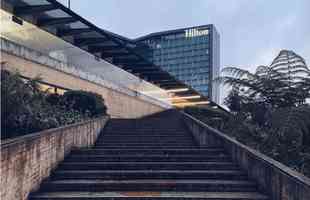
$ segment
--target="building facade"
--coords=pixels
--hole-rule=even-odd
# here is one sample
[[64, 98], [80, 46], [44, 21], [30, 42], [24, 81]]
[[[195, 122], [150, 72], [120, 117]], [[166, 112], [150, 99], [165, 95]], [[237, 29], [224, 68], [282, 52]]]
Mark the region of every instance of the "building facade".
[[156, 65], [160, 67], [188, 85], [213, 101], [219, 103], [220, 99], [219, 86], [211, 80], [219, 76], [220, 70], [220, 37], [214, 25], [207, 25], [187, 28], [154, 33], [136, 39], [136, 41], [142, 43], [141, 47], [139, 51], [144, 57]]

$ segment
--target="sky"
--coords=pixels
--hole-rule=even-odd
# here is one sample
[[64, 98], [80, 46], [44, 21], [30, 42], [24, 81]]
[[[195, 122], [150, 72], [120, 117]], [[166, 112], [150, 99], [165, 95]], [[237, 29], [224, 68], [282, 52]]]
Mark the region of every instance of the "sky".
[[[205, 0], [93, 0], [89, 1], [81, 0], [71, 0], [71, 9], [83, 17], [102, 28], [130, 38], [135, 38], [149, 33], [206, 24], [214, 24], [217, 28], [221, 37], [221, 67], [232, 66], [244, 68], [252, 71], [259, 65], [268, 65], [281, 49], [285, 49], [292, 50], [306, 59], [307, 63], [310, 63], [310, 0]], [[59, 0], [61, 2], [67, 5], [67, 0]]]
[[[258, 65], [269, 65], [277, 55], [281, 49], [285, 49], [292, 50], [306, 59], [309, 66], [310, 60], [310, 0], [90, 0], [71, 0], [71, 9], [83, 17], [102, 28], [130, 38], [135, 38], [149, 33], [200, 25], [209, 24], [214, 24], [217, 28], [220, 34], [221, 40], [221, 68], [229, 66], [237, 67], [249, 70], [254, 71]], [[66, 5], [68, 0], [58, 0]]]

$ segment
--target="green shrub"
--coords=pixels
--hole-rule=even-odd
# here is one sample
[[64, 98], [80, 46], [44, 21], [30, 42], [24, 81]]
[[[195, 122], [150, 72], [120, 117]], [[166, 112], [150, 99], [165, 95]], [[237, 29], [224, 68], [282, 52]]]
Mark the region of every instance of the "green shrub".
[[[246, 145], [258, 150], [268, 156], [269, 156], [293, 169], [298, 171], [310, 177], [310, 105], [301, 105], [296, 107], [280, 108], [271, 108], [267, 111], [263, 110], [260, 103], [253, 103], [249, 106], [245, 106], [243, 105], [241, 110], [232, 115], [224, 115], [220, 112], [215, 112], [212, 108], [192, 107], [185, 108], [185, 111], [200, 120], [212, 127], [216, 128]], [[215, 117], [221, 119], [222, 124], [219, 126], [214, 119]], [[261, 114], [266, 112], [265, 116]]]
[[104, 103], [104, 99], [99, 95], [95, 93], [84, 91], [67, 91], [69, 92], [65, 92], [64, 96], [66, 103], [71, 105], [73, 109], [78, 110], [84, 113], [85, 113], [89, 112], [91, 117], [93, 117], [106, 114], [106, 107]]
[[[19, 74], [1, 70], [1, 139], [11, 138], [39, 131], [46, 129], [53, 128], [82, 121], [83, 120], [98, 116], [106, 113], [106, 108], [101, 97], [93, 93], [79, 91], [76, 93], [73, 91], [67, 92], [66, 96], [51, 94], [45, 91], [40, 90], [38, 83], [38, 79], [34, 79], [26, 81], [20, 78]], [[82, 101], [76, 97], [81, 97]], [[89, 102], [91, 106], [87, 106]], [[77, 95], [82, 93], [84, 95]], [[72, 94], [78, 94], [75, 96]]]
[[60, 105], [64, 103], [62, 103], [63, 101], [63, 96], [55, 93], [51, 94], [49, 94], [46, 98], [46, 100], [49, 104], [54, 105]]

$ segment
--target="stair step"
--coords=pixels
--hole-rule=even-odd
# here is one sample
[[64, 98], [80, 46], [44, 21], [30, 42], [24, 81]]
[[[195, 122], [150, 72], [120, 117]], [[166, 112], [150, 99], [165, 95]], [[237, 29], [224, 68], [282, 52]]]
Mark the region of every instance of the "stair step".
[[121, 142], [104, 142], [98, 143], [94, 146], [97, 147], [113, 147], [113, 148], [118, 146], [121, 147], [136, 147], [140, 148], [141, 147], [145, 148], [149, 147], [150, 148], [155, 147], [157, 148], [158, 146], [162, 147], [166, 147], [165, 146], [170, 148], [173, 147], [188, 147], [193, 148], [196, 146], [191, 142], [176, 143], [174, 142], [151, 142], [151, 141], [147, 143], [147, 142], [142, 143], [140, 142], [130, 142], [124, 143], [120, 141]]
[[191, 137], [193, 136], [189, 133], [185, 132], [166, 132], [168, 131], [161, 132], [155, 131], [147, 132], [143, 131], [129, 132], [128, 131], [124, 132], [117, 131], [111, 132], [104, 131], [104, 133], [99, 137], [112, 136], [119, 136], [126, 137], [137, 136], [154, 137], [177, 137], [175, 138], [182, 137]]
[[236, 180], [160, 180], [154, 179], [148, 180], [107, 180], [75, 179], [67, 179], [65, 180], [59, 180], [47, 182], [42, 184], [42, 191], [48, 192], [71, 191], [89, 191], [93, 192], [104, 191], [185, 191], [208, 191], [221, 192], [219, 191], [228, 192], [251, 192], [257, 190], [255, 183], [250, 181]]
[[162, 149], [183, 149], [184, 147], [187, 148], [196, 148], [195, 146], [191, 145], [175, 145], [171, 146], [159, 145], [149, 145], [145, 146], [140, 144], [141, 145], [96, 145], [96, 148], [114, 149], [126, 149], [130, 148], [143, 149], [151, 149], [155, 148]]
[[107, 134], [110, 131], [115, 132], [130, 133], [141, 132], [139, 133], [148, 132], [153, 132], [160, 133], [158, 132], [164, 133], [168, 132], [175, 133], [185, 133], [189, 134], [190, 133], [186, 130], [188, 129], [177, 127], [159, 127], [158, 124], [155, 128], [155, 126], [143, 125], [139, 124], [141, 125], [135, 125], [121, 126], [123, 125], [111, 126], [109, 125], [104, 129]]
[[151, 129], [155, 129], [164, 130], [164, 129], [171, 130], [184, 130], [183, 127], [183, 125], [178, 123], [179, 122], [172, 121], [168, 124], [166, 121], [161, 119], [162, 120], [153, 120], [146, 122], [148, 121], [142, 121], [140, 120], [128, 122], [109, 122], [106, 127], [107, 128], [117, 128], [121, 129], [130, 128], [137, 128], [145, 130]]
[[190, 145], [196, 147], [194, 142], [193, 140], [181, 141], [165, 141], [147, 140], [143, 141], [135, 140], [128, 141], [118, 140], [112, 141], [106, 140], [108, 141], [97, 141], [95, 147], [97, 146], [104, 145], [109, 145], [113, 146], [114, 144], [123, 146], [130, 145], [150, 146], [156, 145], [160, 145], [165, 146], [163, 145], [172, 146], [177, 146]]
[[227, 179], [240, 180], [245, 180], [247, 177], [246, 173], [239, 170], [125, 170], [127, 171], [121, 170], [61, 170], [63, 171], [58, 170], [53, 174], [52, 179], [103, 179], [108, 180], [112, 179], [117, 180], [142, 179], [194, 179], [192, 178], [199, 179], [219, 179], [223, 180], [224, 179], [229, 180]]
[[197, 149], [199, 148], [185, 149], [186, 148], [178, 149], [172, 149], [174, 148], [168, 149], [143, 149], [143, 150], [135, 148], [121, 149], [115, 149], [117, 148], [111, 149], [102, 147], [100, 148], [96, 147], [92, 149], [86, 149], [88, 148], [77, 150], [73, 150], [72, 153], [83, 155], [84, 154], [88, 154], [86, 155], [93, 154], [103, 154], [116, 155], [121, 154], [146, 155], [152, 154], [171, 155], [206, 155], [204, 156], [215, 155], [224, 154], [224, 150], [221, 148], [205, 148]]
[[125, 134], [123, 135], [130, 134], [170, 134], [179, 135], [177, 134], [184, 135], [192, 135], [185, 129], [181, 129], [165, 128], [151, 127], [153, 128], [134, 127], [107, 127], [104, 129], [104, 133], [107, 134], [114, 133]]
[[99, 140], [107, 138], [112, 139], [122, 139], [126, 140], [137, 139], [145, 140], [143, 139], [151, 139], [172, 140], [183, 140], [192, 139], [191, 135], [184, 135], [186, 134], [178, 135], [174, 135], [162, 134], [152, 135], [151, 133], [135, 134], [125, 135], [127, 134], [118, 134], [111, 133], [103, 135], [99, 138], [98, 138]]
[[110, 139], [105, 140], [105, 139], [97, 141], [96, 144], [112, 144], [117, 143], [125, 145], [130, 144], [136, 144], [145, 145], [161, 144], [168, 145], [175, 145], [192, 144], [193, 146], [194, 142], [193, 140], [160, 140], [144, 139], [144, 141], [142, 141], [137, 138], [135, 140], [134, 138], [130, 140], [124, 140], [120, 139], [118, 140], [108, 140]]
[[191, 136], [191, 134], [187, 132], [183, 131], [171, 130], [157, 131], [159, 130], [138, 130], [140, 129], [134, 130], [106, 130], [105, 128], [103, 135], [101, 136], [110, 135], [115, 135], [128, 136], [135, 135], [152, 136], [162, 135], [165, 136]]
[[116, 133], [117, 132], [126, 134], [127, 133], [169, 133], [175, 133], [190, 134], [186, 128], [182, 127], [183, 128], [175, 127], [159, 127], [164, 125], [162, 124], [163, 125], [158, 124], [156, 127], [152, 127], [148, 125], [144, 125], [128, 126], [116, 126], [110, 127], [112, 126], [107, 126], [104, 130], [105, 133], [107, 133], [111, 132]]
[[112, 142], [118, 142], [120, 141], [124, 143], [131, 142], [138, 142], [142, 143], [147, 142], [165, 142], [176, 143], [189, 142], [193, 143], [194, 139], [189, 137], [187, 138], [180, 139], [173, 137], [167, 138], [169, 137], [161, 137], [163, 136], [153, 137], [135, 136], [126, 137], [128, 136], [120, 137], [109, 137], [111, 136], [107, 137], [100, 138], [97, 140], [97, 144], [99, 142], [107, 142], [105, 141]]
[[200, 170], [217, 169], [238, 170], [237, 166], [231, 162], [74, 162], [64, 161], [59, 167], [59, 169], [66, 170], [71, 170], [75, 169], [84, 170], [121, 170], [145, 170], [149, 169], [156, 170], [174, 170], [172, 169], [181, 170]]
[[125, 140], [140, 139], [141, 141], [149, 139], [153, 139], [158, 140], [158, 139], [163, 140], [192, 140], [193, 138], [192, 136], [186, 135], [172, 135], [156, 134], [158, 135], [140, 134], [124, 135], [118, 134], [107, 134], [100, 136], [98, 139], [98, 141], [109, 139], [112, 140], [117, 140], [121, 139]]
[[142, 155], [144, 156], [138, 155], [95, 155], [97, 154], [85, 155], [74, 154], [72, 155], [65, 160], [68, 161], [85, 161], [89, 162], [108, 161], [133, 161], [137, 162], [154, 161], [162, 161], [169, 162], [167, 161], [178, 162], [183, 162], [202, 161], [230, 161], [230, 157], [227, 156], [222, 154], [218, 155], [207, 156], [201, 155], [174, 155], [170, 156], [162, 155]]
[[135, 191], [129, 192], [64, 192], [42, 193], [36, 194], [29, 199], [32, 200], [122, 200], [126, 199], [135, 200], [268, 200], [268, 197], [259, 193], [255, 192], [165, 192]]
[[118, 137], [112, 136], [105, 136], [103, 137], [98, 139], [97, 142], [107, 142], [105, 141], [112, 142], [118, 141], [127, 142], [135, 141], [144, 142], [152, 141], [157, 142], [182, 142], [193, 141], [193, 138], [189, 137], [175, 138], [177, 137], [169, 136], [170, 137], [164, 136], [156, 136], [158, 137], [150, 136], [122, 136]]

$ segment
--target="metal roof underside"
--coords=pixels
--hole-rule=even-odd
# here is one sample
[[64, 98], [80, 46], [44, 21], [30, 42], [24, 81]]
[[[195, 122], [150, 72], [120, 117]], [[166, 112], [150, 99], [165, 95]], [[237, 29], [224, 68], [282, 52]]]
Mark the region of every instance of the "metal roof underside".
[[164, 89], [188, 88], [189, 90], [185, 92], [176, 93], [177, 96], [184, 96], [197, 95], [201, 96], [200, 99], [186, 100], [186, 102], [209, 101], [214, 105], [217, 105], [211, 102], [209, 98], [203, 96], [194, 89], [178, 80], [167, 72], [145, 59], [134, 50], [138, 46], [134, 41], [124, 37], [102, 29], [96, 26], [55, 0], [2, 0], [6, 3], [11, 6], [11, 13], [19, 18], [29, 22], [84, 50], [121, 68], [147, 81], [155, 84]]

